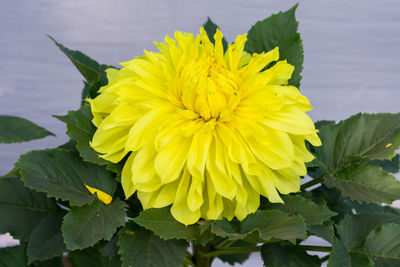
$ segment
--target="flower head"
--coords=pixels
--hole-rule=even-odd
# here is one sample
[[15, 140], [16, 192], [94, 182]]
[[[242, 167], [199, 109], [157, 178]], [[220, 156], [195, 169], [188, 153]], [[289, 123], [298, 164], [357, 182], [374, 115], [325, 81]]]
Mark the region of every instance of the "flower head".
[[[299, 191], [300, 177], [306, 174], [305, 162], [311, 161], [313, 157], [305, 146], [305, 139], [314, 145], [321, 145], [313, 123], [305, 113], [312, 109], [308, 100], [294, 86], [286, 86], [295, 68], [284, 60], [280, 61], [278, 47], [266, 53], [250, 55], [243, 50], [247, 35], [238, 36], [235, 42], [224, 52], [222, 42], [222, 34], [219, 30], [214, 34], [215, 46], [209, 39], [202, 27], [199, 35], [175, 32], [175, 40], [167, 36], [164, 43], [155, 43], [160, 52], [144, 51], [144, 55], [122, 64], [122, 70], [107, 69], [109, 83], [100, 90], [101, 94], [90, 102], [93, 115], [93, 122], [97, 127], [91, 145], [106, 160], [117, 162], [130, 153], [123, 169], [121, 180], [127, 198], [135, 192], [145, 209], [165, 207], [172, 204], [171, 213], [179, 221], [187, 225], [194, 223], [200, 218], [209, 219], [234, 218], [243, 219], [259, 207], [260, 195], [268, 198], [270, 202], [283, 202], [279, 195]], [[276, 62], [272, 67], [265, 69], [271, 62]]]

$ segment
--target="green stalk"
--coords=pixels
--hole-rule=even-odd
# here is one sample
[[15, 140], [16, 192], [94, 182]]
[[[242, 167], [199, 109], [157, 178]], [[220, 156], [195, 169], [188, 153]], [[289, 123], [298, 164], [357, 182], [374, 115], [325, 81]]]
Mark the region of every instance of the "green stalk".
[[234, 244], [237, 240], [232, 240], [226, 239], [224, 240], [216, 246], [217, 251], [219, 249], [221, 249], [229, 247]]
[[[250, 246], [248, 247], [233, 247], [224, 249], [220, 249], [210, 252], [202, 254], [202, 258], [209, 257], [216, 257], [222, 255], [241, 254], [248, 253], [257, 252], [261, 250], [262, 246]], [[331, 247], [321, 246], [311, 246], [301, 245], [302, 248], [309, 251], [328, 252], [329, 252], [333, 251]]]
[[321, 263], [322, 263], [328, 260], [330, 255], [329, 254], [325, 256], [320, 259]]
[[254, 246], [250, 247], [233, 247], [225, 249], [221, 249], [206, 253], [201, 256], [205, 257], [215, 257], [221, 255], [240, 254], [255, 252], [257, 252], [261, 250], [261, 246]]
[[322, 182], [323, 181], [323, 177], [319, 177], [319, 178], [311, 180], [311, 181], [305, 183], [300, 187], [301, 191], [305, 191], [305, 189], [306, 189], [317, 184]]
[[325, 252], [332, 252], [332, 247], [322, 246], [313, 246], [301, 245], [299, 246], [306, 250], [310, 251]]

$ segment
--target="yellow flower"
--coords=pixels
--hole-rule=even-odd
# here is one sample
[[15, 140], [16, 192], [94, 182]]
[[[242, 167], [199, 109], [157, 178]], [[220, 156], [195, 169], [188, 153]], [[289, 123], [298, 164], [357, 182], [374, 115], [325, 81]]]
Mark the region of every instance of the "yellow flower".
[[[284, 194], [299, 191], [300, 177], [306, 174], [305, 162], [311, 161], [313, 157], [305, 146], [305, 139], [314, 145], [321, 145], [313, 123], [305, 113], [312, 109], [308, 100], [294, 86], [286, 86], [295, 67], [284, 61], [279, 61], [278, 47], [266, 53], [251, 55], [243, 51], [247, 36], [241, 34], [224, 54], [222, 42], [222, 34], [218, 29], [215, 35], [215, 47], [210, 41], [202, 27], [199, 35], [175, 32], [175, 40], [167, 36], [164, 43], [155, 43], [160, 52], [144, 51], [144, 55], [122, 64], [122, 70], [107, 69], [109, 84], [101, 88], [101, 94], [93, 100], [89, 100], [94, 117], [93, 122], [97, 127], [91, 145], [106, 160], [117, 162], [131, 152], [124, 166], [121, 179], [127, 199], [135, 192], [145, 209], [165, 207], [172, 204], [171, 212], [175, 219], [187, 225], [195, 223], [201, 218], [207, 219], [236, 218], [242, 220], [259, 207], [260, 195], [267, 197], [270, 202], [283, 202], [278, 192]], [[264, 69], [268, 64], [277, 61], [270, 69]]]

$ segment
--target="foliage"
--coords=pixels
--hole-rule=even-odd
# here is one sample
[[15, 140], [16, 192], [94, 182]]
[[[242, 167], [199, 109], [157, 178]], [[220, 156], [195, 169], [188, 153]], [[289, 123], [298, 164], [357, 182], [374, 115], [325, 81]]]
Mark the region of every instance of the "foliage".
[[[200, 221], [192, 225], [186, 226], [173, 219], [169, 207], [143, 210], [135, 195], [126, 200], [120, 183], [121, 165], [111, 163], [101, 158], [89, 145], [96, 129], [92, 122], [90, 108], [83, 100], [97, 96], [99, 88], [107, 83], [106, 69], [110, 66], [99, 63], [79, 51], [70, 50], [52, 38], [55, 43], [77, 68], [85, 79], [81, 108], [56, 117], [66, 123], [69, 142], [57, 148], [29, 152], [21, 156], [14, 169], [0, 179], [0, 233], [9, 232], [21, 241], [21, 246], [0, 249], [0, 266], [60, 266], [67, 260], [74, 266], [209, 266], [216, 257], [230, 264], [244, 263], [251, 252], [260, 252], [265, 266], [319, 266], [327, 259], [309, 255], [309, 251], [329, 252], [328, 266], [400, 266], [400, 211], [389, 206], [382, 207], [382, 203], [390, 204], [400, 198], [400, 183], [392, 174], [399, 171], [399, 156], [394, 153], [400, 148], [400, 114], [358, 114], [340, 122], [322, 121], [316, 123], [323, 146], [319, 147], [308, 146], [315, 156], [315, 160], [308, 164], [308, 172], [312, 179], [302, 185], [300, 193], [283, 196], [284, 204], [269, 203], [266, 199], [261, 199], [261, 208], [241, 221], [235, 220]], [[279, 46], [281, 56], [296, 68], [289, 84], [300, 86], [303, 58], [303, 48], [295, 15], [297, 5], [287, 11], [276, 14], [255, 24], [248, 33], [248, 40], [245, 47], [248, 53], [261, 53]], [[0, 143], [22, 142], [52, 135], [50, 132], [24, 119], [8, 116], [0, 116]], [[112, 202], [106, 205], [88, 191], [85, 184], [112, 196]], [[320, 236], [332, 245], [323, 247], [301, 245], [310, 236]], [[216, 32], [217, 26], [209, 17], [204, 27], [210, 37]], [[224, 49], [228, 47], [228, 43], [224, 38]], [[192, 250], [187, 250], [191, 241]]]

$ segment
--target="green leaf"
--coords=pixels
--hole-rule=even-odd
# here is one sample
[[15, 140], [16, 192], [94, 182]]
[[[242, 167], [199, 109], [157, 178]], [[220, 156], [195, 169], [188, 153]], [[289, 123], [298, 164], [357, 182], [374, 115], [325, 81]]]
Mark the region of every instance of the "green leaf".
[[104, 243], [106, 244], [102, 244], [102, 246], [99, 251], [104, 257], [108, 257], [110, 259], [114, 258], [117, 254], [119, 247], [118, 249], [117, 243], [119, 239], [118, 235], [116, 233], [111, 239], [110, 241], [105, 241]]
[[306, 227], [304, 220], [301, 216], [292, 216], [277, 210], [260, 210], [255, 213], [247, 216], [240, 224], [238, 229], [226, 220], [220, 220], [212, 222], [212, 227], [211, 232], [217, 235], [225, 238], [226, 237], [230, 240], [235, 240], [242, 239], [249, 242], [266, 242], [272, 239], [290, 240], [293, 244], [296, 239], [304, 239], [306, 236]]
[[315, 124], [315, 128], [318, 129], [319, 129], [324, 126], [335, 125], [335, 121], [331, 120], [319, 120], [321, 121], [317, 121]]
[[366, 162], [359, 164], [353, 164], [346, 168], [338, 172], [333, 176], [327, 176], [324, 180], [324, 184], [331, 188], [337, 188], [341, 191], [343, 195], [348, 197], [353, 200], [378, 203], [391, 203], [395, 200], [400, 199], [400, 183], [396, 178], [379, 167]]
[[152, 232], [141, 228], [132, 223], [128, 223], [125, 227], [120, 230], [119, 235], [120, 239], [118, 243], [120, 248], [119, 253], [121, 256], [123, 267], [133, 266], [140, 267], [159, 267], [163, 266], [168, 267], [181, 267], [189, 244], [183, 240], [178, 240], [174, 239], [168, 240], [162, 240]]
[[43, 261], [32, 263], [34, 264], [28, 265], [31, 267], [65, 267], [63, 263], [63, 261], [62, 257], [57, 257], [50, 260]]
[[79, 51], [69, 49], [64, 46], [56, 41], [52, 36], [48, 36], [58, 47], [71, 61], [86, 80], [90, 84], [93, 82], [101, 81], [103, 85], [107, 83], [107, 78], [105, 72], [106, 69], [112, 67], [107, 65], [100, 64], [96, 61]]
[[385, 224], [380, 227], [369, 234], [364, 247], [367, 252], [374, 261], [376, 267], [392, 267], [400, 266], [400, 224], [395, 224]]
[[0, 233], [5, 233], [9, 232], [16, 238], [23, 240], [28, 240], [33, 230], [43, 217], [47, 216], [49, 212], [54, 211], [57, 207], [53, 199], [48, 199], [45, 194], [33, 191], [24, 186], [18, 177], [8, 177], [0, 180], [0, 212], [1, 216], [0, 225]]
[[91, 148], [89, 144], [96, 130], [96, 128], [91, 121], [93, 117], [90, 108], [89, 104], [84, 104], [79, 110], [75, 111], [69, 111], [66, 116], [53, 116], [66, 123], [67, 127], [67, 134], [71, 139], [76, 141], [77, 143], [76, 147], [79, 152], [80, 156], [86, 161], [97, 164], [102, 165], [108, 163], [104, 159], [100, 158], [98, 153]]
[[372, 164], [379, 166], [385, 170], [386, 171], [392, 173], [398, 173], [400, 170], [400, 155], [397, 154], [397, 155], [390, 160], [382, 160], [384, 161], [376, 160], [372, 161]]
[[292, 215], [299, 215], [305, 218], [306, 225], [321, 225], [327, 220], [333, 216], [337, 215], [337, 213], [331, 211], [325, 204], [319, 205], [312, 201], [299, 195], [287, 195], [282, 197], [284, 201], [284, 204], [275, 204], [269, 203], [264, 209], [277, 209]]
[[[208, 17], [206, 22], [203, 25], [204, 29], [206, 32], [208, 36], [208, 37], [213, 44], [215, 44], [214, 35], [216, 33], [217, 27], [219, 30], [219, 27]], [[224, 51], [226, 51], [228, 47], [228, 44], [225, 38], [223, 36], [222, 42]]]
[[360, 246], [365, 240], [365, 239], [370, 232], [385, 223], [400, 223], [400, 215], [393, 214], [389, 213], [369, 213], [371, 214], [351, 215], [346, 215], [344, 218], [336, 227], [337, 232], [345, 247], [351, 249]]
[[298, 23], [295, 17], [295, 12], [298, 5], [297, 4], [285, 12], [280, 12], [271, 16], [264, 20], [257, 22], [250, 30], [247, 37], [248, 39], [245, 46], [245, 50], [250, 53], [260, 53], [272, 50], [277, 46], [279, 47], [280, 59], [285, 59], [295, 67], [292, 77], [289, 82], [289, 84], [298, 87], [300, 86], [301, 75], [300, 74], [303, 68], [304, 55], [302, 41], [298, 32]]
[[152, 231], [156, 234], [163, 239], [184, 239], [187, 241], [191, 241], [196, 239], [200, 234], [200, 230], [198, 226], [194, 225], [186, 226], [179, 222], [174, 219], [170, 212], [170, 207], [164, 207], [166, 208], [153, 209], [155, 208], [142, 211], [139, 216], [133, 219], [133, 221], [147, 229]]
[[205, 246], [210, 242], [216, 237], [211, 231], [211, 221], [200, 221], [200, 227], [199, 225], [200, 233], [199, 237], [197, 237], [195, 241], [197, 246], [199, 243], [200, 245]]
[[54, 136], [54, 134], [41, 127], [26, 119], [18, 117], [12, 116], [8, 116], [0, 115], [0, 143], [13, 143], [26, 141], [38, 139], [43, 138], [50, 135]]
[[387, 213], [396, 215], [400, 215], [400, 209], [388, 206], [384, 206], [372, 203], [361, 203], [354, 201], [351, 204], [357, 215], [358, 214], [368, 214], [375, 213], [373, 214], [383, 213]]
[[26, 250], [26, 244], [22, 244], [19, 246], [3, 248], [0, 248], [0, 267], [26, 267], [27, 265]]
[[340, 239], [336, 239], [333, 244], [332, 248], [332, 252], [329, 257], [328, 267], [353, 267], [357, 266], [368, 267], [373, 267], [373, 263], [371, 259], [364, 253], [362, 251], [356, 250], [353, 251], [345, 248], [342, 243]]
[[343, 197], [339, 189], [332, 188], [328, 188], [324, 185], [323, 185], [311, 191], [312, 193], [312, 198], [315, 202], [324, 201], [328, 207], [333, 211], [339, 214], [331, 219], [336, 222], [343, 218], [344, 214], [352, 214], [353, 205], [353, 201], [346, 197]]
[[261, 254], [265, 267], [313, 267], [313, 266], [317, 267], [321, 266], [320, 259], [316, 256], [312, 256], [308, 254], [300, 247], [293, 247], [295, 246], [288, 247], [284, 247], [278, 244], [264, 244], [261, 250]]
[[92, 201], [94, 197], [85, 187], [84, 184], [100, 190], [112, 196], [116, 187], [116, 182], [113, 178], [112, 173], [108, 172], [105, 168], [97, 165], [85, 162], [75, 152], [59, 149], [48, 149], [29, 152], [22, 156], [16, 166], [21, 169], [22, 178], [26, 186], [39, 191], [46, 192], [49, 197], [55, 197], [70, 201], [71, 204], [80, 206]]
[[400, 113], [394, 114], [385, 113], [375, 114], [367, 114], [359, 113], [335, 125], [330, 125], [322, 127], [319, 132], [321, 140], [323, 145], [319, 147], [315, 147], [318, 165], [328, 174], [333, 175], [337, 172], [356, 160], [362, 159], [379, 160], [392, 159], [395, 155], [395, 150], [400, 148]]
[[77, 250], [72, 252], [68, 254], [68, 256], [71, 260], [72, 266], [75, 267], [91, 267], [89, 266], [98, 267], [110, 267], [121, 266], [121, 262], [118, 255], [110, 259], [110, 258], [103, 256], [97, 247], [91, 247], [81, 250]]
[[66, 249], [63, 240], [61, 229], [62, 221], [66, 211], [58, 211], [49, 213], [46, 217], [44, 217], [32, 233], [27, 248], [28, 264], [38, 260], [43, 260], [50, 259], [57, 256], [61, 256]]
[[311, 225], [310, 224], [309, 229], [312, 235], [315, 235], [322, 238], [331, 243], [333, 242], [335, 234], [333, 226], [333, 221], [327, 221], [322, 225]]
[[80, 207], [75, 207], [71, 209], [65, 217], [61, 228], [63, 233], [64, 239], [68, 249], [72, 250], [85, 248], [93, 245], [102, 239], [106, 240], [110, 240], [117, 229], [119, 227], [124, 225], [126, 214], [124, 210], [127, 206], [123, 201], [116, 199], [108, 205], [105, 205], [96, 198], [93, 203]]
[[82, 91], [82, 97], [81, 95], [82, 100], [81, 105], [83, 105], [87, 102], [85, 100], [88, 98], [94, 99], [98, 94], [98, 92], [101, 86], [103, 85], [101, 81], [92, 82], [90, 85], [89, 83], [84, 81], [84, 87]]
[[76, 141], [70, 139], [69, 141], [57, 147], [58, 148], [65, 150], [76, 151], [77, 151], [76, 148]]

